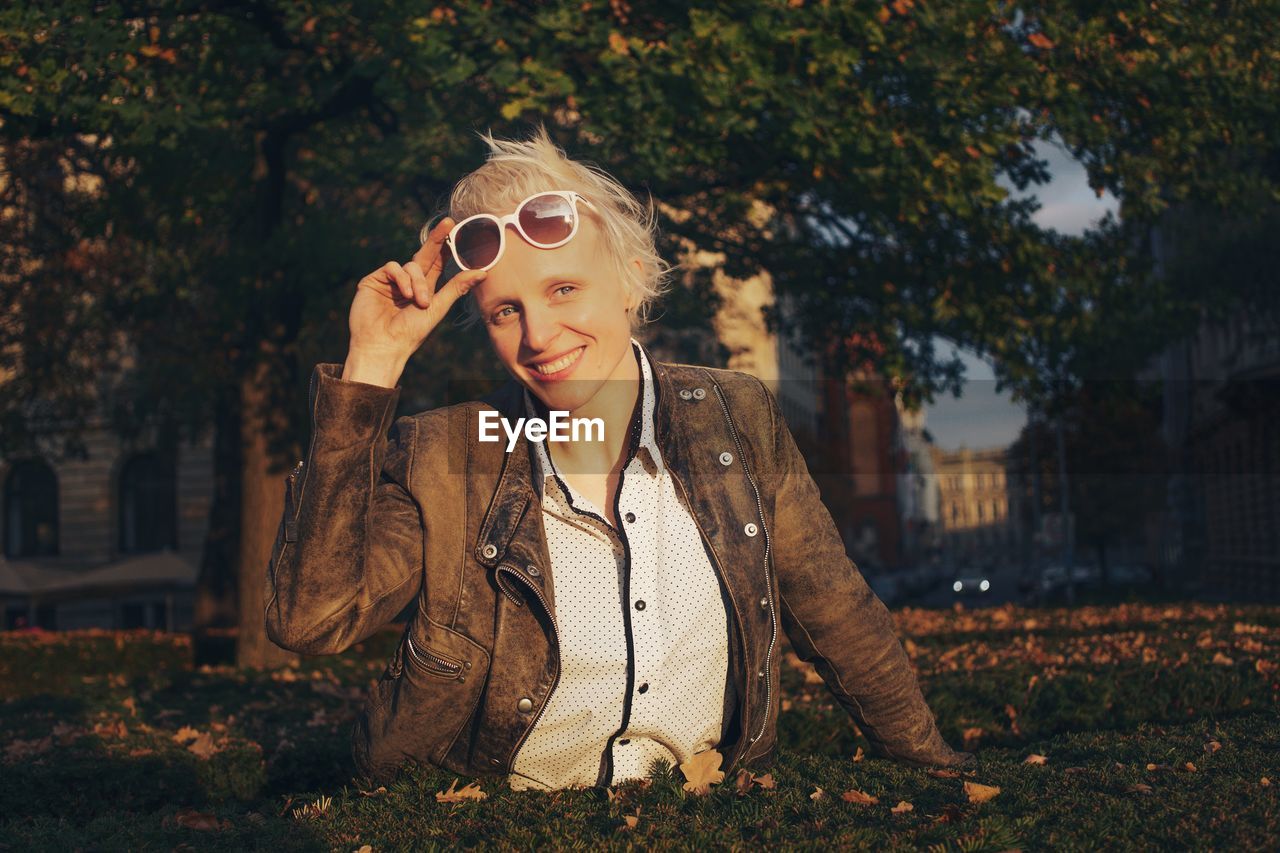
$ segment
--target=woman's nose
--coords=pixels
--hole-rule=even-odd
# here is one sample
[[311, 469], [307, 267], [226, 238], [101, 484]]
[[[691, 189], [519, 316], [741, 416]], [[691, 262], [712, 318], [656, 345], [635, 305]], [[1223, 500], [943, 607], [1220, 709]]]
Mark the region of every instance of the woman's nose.
[[523, 321], [524, 343], [527, 349], [536, 352], [542, 352], [548, 348], [558, 334], [559, 326], [552, 313], [544, 307], [534, 307], [526, 309], [522, 317]]

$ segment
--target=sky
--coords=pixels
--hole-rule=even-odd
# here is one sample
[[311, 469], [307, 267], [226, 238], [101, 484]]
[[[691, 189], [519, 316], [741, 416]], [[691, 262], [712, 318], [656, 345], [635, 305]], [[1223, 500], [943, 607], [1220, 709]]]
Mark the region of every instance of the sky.
[[[1025, 413], [1021, 407], [1013, 403], [1007, 390], [996, 393], [992, 365], [961, 349], [960, 356], [966, 367], [966, 381], [961, 398], [941, 397], [926, 408], [926, 425], [938, 446], [948, 450], [966, 446], [973, 449], [1006, 446], [1016, 439], [1025, 421]], [[1047, 161], [1053, 181], [1041, 187], [1030, 186], [1026, 194], [1001, 181], [1015, 196], [1037, 195], [1041, 206], [1033, 218], [1043, 227], [1052, 227], [1065, 234], [1080, 234], [1109, 211], [1118, 213], [1118, 200], [1108, 192], [1100, 198], [1088, 186], [1084, 168], [1060, 146], [1039, 142], [1036, 155]], [[947, 352], [946, 342], [939, 341], [940, 352]]]

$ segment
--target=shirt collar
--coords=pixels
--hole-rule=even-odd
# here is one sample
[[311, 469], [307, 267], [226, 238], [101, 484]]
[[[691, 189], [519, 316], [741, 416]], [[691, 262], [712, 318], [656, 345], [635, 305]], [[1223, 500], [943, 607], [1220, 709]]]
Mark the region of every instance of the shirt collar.
[[[656, 442], [656, 434], [654, 425], [656, 401], [652, 368], [647, 355], [639, 342], [631, 338], [632, 351], [640, 367], [641, 379], [641, 404], [631, 423], [631, 431], [640, 430], [635, 452], [646, 451], [659, 476], [664, 470], [663, 458]], [[549, 457], [545, 441], [535, 442], [537, 469], [533, 473], [533, 481], [541, 499], [546, 479], [555, 476], [554, 464]], [[526, 417], [542, 417], [527, 389], [523, 389]]]

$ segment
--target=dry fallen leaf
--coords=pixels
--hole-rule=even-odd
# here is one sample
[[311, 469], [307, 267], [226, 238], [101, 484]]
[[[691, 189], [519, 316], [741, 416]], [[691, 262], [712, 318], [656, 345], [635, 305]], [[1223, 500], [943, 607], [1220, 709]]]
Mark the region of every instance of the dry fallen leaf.
[[709, 794], [710, 785], [722, 782], [725, 774], [719, 768], [722, 761], [722, 755], [715, 749], [709, 749], [695, 755], [678, 766], [687, 780], [682, 787], [686, 791], [699, 795]]
[[128, 709], [133, 717], [137, 715], [136, 700], [132, 697], [127, 697], [121, 704]]
[[974, 747], [984, 734], [984, 730], [980, 727], [971, 727], [964, 729], [962, 734], [964, 750], [970, 750]]
[[1205, 752], [1212, 754], [1222, 748], [1221, 743], [1216, 740], [1209, 740], [1204, 746]]
[[864, 752], [861, 746], [857, 747], [857, 748], [852, 760], [855, 762], [860, 762], [864, 760]]
[[1136, 783], [1127, 789], [1127, 791], [1144, 794], [1152, 794], [1154, 790], [1151, 786], [1144, 783]]
[[193, 741], [187, 747], [189, 751], [201, 758], [207, 759], [217, 751], [217, 748], [213, 741], [212, 736], [207, 732], [203, 732]]
[[1196, 772], [1198, 767], [1192, 762], [1187, 761], [1184, 766], [1185, 770], [1192, 772]]
[[959, 771], [945, 768], [936, 768], [927, 770], [927, 774], [936, 778], [944, 778], [948, 779], [961, 777]]
[[385, 786], [380, 786], [372, 791], [365, 791], [361, 790], [359, 793], [364, 797], [374, 797], [383, 796], [388, 793]]
[[891, 812], [897, 814], [908, 812], [913, 810], [913, 805], [906, 801], [900, 801], [897, 805], [891, 808]]
[[1260, 785], [1265, 787], [1271, 785], [1271, 780], [1267, 777], [1262, 777], [1260, 780]]
[[990, 786], [968, 781], [966, 780], [963, 784], [964, 791], [970, 803], [980, 803], [985, 802], [993, 798], [1001, 792], [1000, 786]]
[[1171, 769], [1170, 765], [1152, 763], [1148, 763], [1146, 766], [1147, 771], [1166, 771]]
[[1040, 765], [1046, 765], [1048, 760], [1046, 756], [1039, 754], [1030, 754], [1024, 761], [1025, 764]]
[[761, 776], [755, 777], [754, 782], [757, 786], [771, 790], [776, 788], [776, 783], [771, 773], [768, 773]]
[[1222, 665], [1233, 665], [1234, 661], [1232, 658], [1219, 651], [1215, 655], [1212, 661], [1213, 664]]
[[627, 828], [629, 829], [633, 829], [637, 826], [639, 817], [640, 810], [638, 807], [635, 815], [627, 815], [623, 817]]
[[844, 801], [866, 805], [873, 805], [879, 802], [878, 798], [855, 789], [851, 789], [843, 793], [841, 797]]
[[188, 726], [182, 726], [172, 737], [173, 741], [180, 743], [196, 738], [201, 734], [198, 730]]
[[452, 803], [468, 801], [476, 801], [485, 799], [487, 795], [476, 782], [472, 782], [460, 789], [455, 790], [458, 781], [455, 777], [447, 791], [435, 793], [437, 802], [447, 802]]
[[823, 799], [825, 796], [825, 791], [821, 787], [815, 786], [815, 790], [810, 794], [810, 799], [817, 801]]
[[735, 781], [735, 788], [738, 794], [745, 794], [751, 787], [754, 779], [754, 773], [745, 769], [741, 769], [738, 774]]

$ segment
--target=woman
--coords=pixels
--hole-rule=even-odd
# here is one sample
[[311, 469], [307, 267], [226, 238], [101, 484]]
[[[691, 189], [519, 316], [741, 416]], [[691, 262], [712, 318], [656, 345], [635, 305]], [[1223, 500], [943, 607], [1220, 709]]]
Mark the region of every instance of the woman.
[[[372, 780], [386, 780], [406, 757], [469, 775], [504, 775], [514, 789], [607, 785], [645, 776], [655, 757], [677, 764], [715, 748], [727, 772], [772, 761], [779, 700], [779, 639], [784, 630], [800, 657], [811, 662], [880, 754], [917, 765], [949, 765], [971, 759], [942, 741], [887, 612], [850, 560], [772, 396], [754, 377], [732, 371], [654, 361], [633, 335], [660, 290], [666, 268], [655, 251], [652, 218], [613, 178], [565, 157], [542, 130], [525, 142], [493, 140], [489, 160], [457, 185], [448, 216], [428, 232], [412, 262], [387, 264], [360, 280], [351, 309], [349, 354], [344, 364], [319, 364], [311, 376], [312, 445], [287, 483], [286, 505], [268, 573], [267, 633], [281, 646], [310, 654], [337, 654], [365, 638], [417, 599], [403, 639], [353, 728], [353, 752], [358, 769]], [[489, 398], [394, 419], [401, 370], [459, 298], [481, 324], [512, 381]], [[597, 422], [603, 434], [557, 442], [526, 426], [556, 411]], [[446, 250], [463, 270], [436, 291]]]

